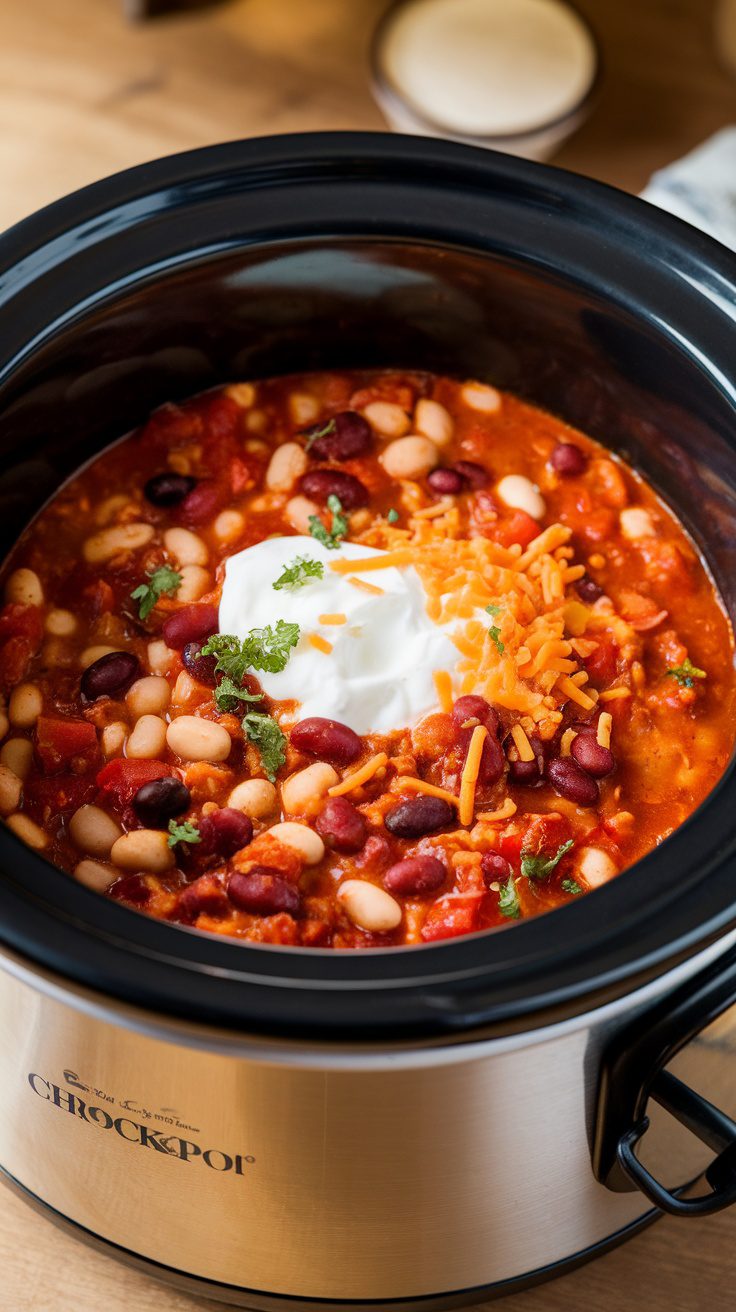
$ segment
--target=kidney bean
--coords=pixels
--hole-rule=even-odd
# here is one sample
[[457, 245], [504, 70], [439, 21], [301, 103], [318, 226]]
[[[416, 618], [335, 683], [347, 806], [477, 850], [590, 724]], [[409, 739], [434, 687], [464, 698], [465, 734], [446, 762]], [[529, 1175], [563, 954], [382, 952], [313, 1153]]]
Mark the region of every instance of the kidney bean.
[[192, 524], [202, 524], [211, 519], [220, 507], [221, 501], [221, 495], [217, 486], [213, 482], [203, 481], [195, 486], [183, 499], [180, 504], [180, 516]]
[[345, 797], [337, 797], [328, 800], [324, 808], [317, 818], [315, 826], [327, 847], [343, 853], [354, 853], [360, 850], [365, 844], [367, 833], [366, 825], [363, 816]]
[[[484, 740], [479, 767], [478, 782], [483, 786], [491, 785], [499, 780], [503, 775], [506, 765], [506, 760], [501, 746], [494, 732], [493, 721], [488, 725], [489, 735]], [[463, 753], [463, 761], [465, 760], [473, 734], [473, 727], [469, 726], [460, 730], [459, 743]]]
[[[336, 415], [332, 421], [333, 427], [330, 432], [312, 441], [308, 449], [310, 454], [321, 460], [342, 461], [358, 457], [367, 453], [372, 448], [372, 431], [369, 423], [362, 415], [355, 411], [345, 411]], [[316, 432], [326, 425], [315, 425]]]
[[495, 709], [482, 696], [469, 694], [457, 699], [454, 704], [452, 714], [456, 726], [461, 729], [467, 720], [477, 720], [486, 727], [491, 735], [497, 734], [499, 727], [499, 718]]
[[355, 732], [347, 726], [331, 719], [319, 717], [310, 717], [296, 724], [292, 729], [290, 735], [291, 744], [299, 751], [306, 752], [332, 764], [347, 765], [359, 756], [363, 747], [361, 740]]
[[555, 470], [563, 476], [574, 476], [581, 475], [587, 467], [587, 458], [584, 452], [574, 443], [560, 442], [554, 448], [550, 457], [550, 462]]
[[195, 641], [186, 644], [182, 652], [183, 663], [188, 672], [196, 679], [207, 686], [214, 687], [217, 682], [216, 668], [217, 658], [211, 655], [201, 657], [200, 653], [204, 643], [200, 641]]
[[403, 896], [416, 896], [436, 891], [444, 883], [447, 876], [447, 867], [438, 859], [429, 855], [421, 855], [413, 857], [409, 857], [391, 866], [383, 876], [383, 885], [389, 892]]
[[118, 900], [124, 901], [136, 906], [143, 906], [150, 900], [151, 892], [142, 874], [131, 874], [116, 881], [108, 890], [110, 896]]
[[144, 494], [151, 503], [159, 507], [167, 507], [179, 504], [197, 485], [197, 479], [193, 477], [170, 472], [165, 472], [150, 478], [144, 486]]
[[579, 734], [573, 741], [570, 750], [572, 758], [590, 775], [595, 779], [603, 778], [612, 772], [615, 766], [615, 759], [613, 753], [607, 748], [599, 744], [592, 733]]
[[483, 854], [481, 861], [481, 869], [486, 883], [506, 881], [512, 873], [510, 863], [498, 852], [488, 851]]
[[138, 819], [145, 827], [165, 829], [169, 820], [184, 813], [189, 808], [191, 801], [190, 791], [182, 781], [174, 777], [162, 777], [143, 784], [137, 791], [132, 800], [132, 806]]
[[508, 765], [510, 782], [530, 786], [536, 785], [541, 781], [544, 764], [543, 746], [540, 739], [536, 735], [532, 735], [528, 738], [535, 755], [534, 760], [529, 762], [518, 760], [509, 760]]
[[439, 468], [429, 474], [427, 480], [428, 484], [433, 491], [443, 495], [456, 495], [461, 492], [465, 481], [462, 475], [457, 469], [447, 468]]
[[299, 481], [299, 490], [304, 496], [325, 504], [329, 496], [337, 496], [344, 510], [350, 511], [367, 505], [369, 501], [369, 492], [363, 483], [351, 474], [329, 469], [318, 469], [306, 473]]
[[402, 803], [390, 810], [384, 818], [385, 827], [395, 836], [401, 838], [417, 838], [440, 829], [447, 829], [454, 827], [456, 818], [455, 810], [451, 804], [443, 799], [425, 795]]
[[177, 900], [175, 914], [180, 918], [191, 923], [201, 913], [215, 916], [226, 914], [229, 908], [228, 897], [220, 882], [213, 875], [205, 874], [183, 889]]
[[164, 641], [168, 647], [179, 650], [194, 642], [203, 642], [218, 630], [218, 610], [214, 605], [194, 603], [183, 607], [169, 616], [163, 625], [162, 634]]
[[469, 484], [472, 489], [477, 490], [486, 487], [490, 480], [490, 476], [485, 467], [476, 462], [461, 460], [455, 462], [452, 468], [459, 473], [464, 480]]
[[586, 575], [576, 581], [574, 585], [579, 597], [588, 604], [592, 604], [600, 598], [603, 594], [603, 588], [598, 585], [595, 581]]
[[141, 674], [140, 663], [133, 653], [121, 651], [107, 653], [88, 666], [81, 676], [80, 689], [83, 701], [92, 702], [104, 696], [113, 698], [122, 696]]
[[555, 791], [562, 797], [584, 807], [596, 805], [599, 795], [597, 782], [571, 758], [554, 758], [548, 762], [546, 769], [547, 776]]
[[268, 915], [287, 912], [293, 915], [299, 910], [300, 898], [299, 891], [276, 871], [264, 866], [254, 866], [246, 873], [237, 873], [231, 876], [228, 885], [228, 894], [232, 903], [238, 908], [255, 914]]
[[243, 812], [227, 806], [205, 815], [201, 816], [198, 825], [200, 836], [200, 843], [196, 845], [197, 854], [204, 856], [216, 855], [226, 859], [250, 843], [253, 836], [253, 821]]

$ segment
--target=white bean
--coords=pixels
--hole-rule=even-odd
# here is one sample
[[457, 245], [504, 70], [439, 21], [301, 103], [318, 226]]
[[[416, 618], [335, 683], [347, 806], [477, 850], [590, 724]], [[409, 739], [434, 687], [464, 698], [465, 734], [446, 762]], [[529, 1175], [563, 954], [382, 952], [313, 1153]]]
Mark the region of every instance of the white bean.
[[167, 743], [167, 726], [165, 720], [158, 716], [150, 714], [144, 714], [137, 721], [127, 741], [126, 754], [129, 758], [154, 760], [162, 756]]
[[206, 565], [208, 560], [208, 550], [204, 541], [196, 534], [184, 528], [175, 527], [167, 530], [164, 534], [164, 545], [167, 552], [179, 565]]
[[154, 526], [141, 522], [137, 522], [104, 529], [88, 538], [83, 545], [83, 557], [90, 563], [101, 563], [111, 559], [121, 553], [137, 550], [146, 545], [154, 536]]
[[197, 601], [212, 588], [212, 579], [207, 569], [197, 565], [188, 564], [181, 567], [180, 571], [181, 579], [176, 595], [178, 601], [188, 603]]
[[7, 816], [16, 810], [20, 804], [22, 792], [22, 781], [13, 771], [6, 766], [0, 764], [0, 815]]
[[507, 506], [513, 509], [521, 510], [535, 519], [542, 519], [546, 511], [546, 504], [538, 489], [527, 477], [520, 475], [507, 475], [501, 479], [497, 485], [496, 490], [499, 497]]
[[266, 780], [256, 779], [250, 779], [242, 782], [235, 787], [230, 794], [227, 801], [227, 806], [242, 811], [252, 818], [258, 819], [264, 818], [275, 811], [277, 804], [277, 794], [275, 786]]
[[177, 654], [173, 649], [169, 648], [163, 640], [156, 640], [148, 644], [147, 652], [148, 664], [152, 674], [162, 676], [169, 672], [176, 659]]
[[57, 637], [64, 637], [72, 635], [78, 627], [76, 618], [70, 610], [54, 608], [48, 612], [45, 622], [46, 632]]
[[368, 404], [363, 410], [363, 415], [377, 432], [384, 437], [397, 438], [401, 437], [410, 432], [411, 426], [411, 418], [402, 407], [393, 403], [380, 401], [376, 401]]
[[402, 909], [398, 902], [384, 890], [366, 880], [350, 879], [341, 884], [337, 892], [337, 899], [342, 905], [348, 917], [356, 926], [369, 932], [385, 932], [394, 929], [400, 924], [402, 917]]
[[9, 769], [22, 780], [26, 778], [30, 770], [33, 757], [33, 743], [26, 738], [11, 738], [6, 741], [0, 751], [0, 763]]
[[290, 525], [300, 533], [309, 535], [310, 529], [309, 520], [311, 516], [319, 516], [319, 507], [315, 502], [301, 495], [297, 495], [288, 501], [285, 508], [285, 515]]
[[43, 701], [40, 689], [34, 683], [26, 682], [17, 685], [10, 694], [8, 706], [8, 714], [10, 722], [15, 728], [29, 728], [35, 725], [42, 711]]
[[11, 573], [5, 585], [5, 600], [10, 603], [35, 606], [39, 607], [43, 605], [44, 599], [43, 588], [39, 577], [36, 572], [28, 568], [19, 568]]
[[484, 413], [495, 413], [501, 408], [501, 397], [498, 391], [491, 386], [475, 382], [471, 382], [464, 385], [461, 392], [461, 398], [468, 407]]
[[316, 762], [288, 777], [281, 786], [282, 803], [285, 811], [293, 813], [306, 813], [316, 808], [329, 789], [339, 782], [339, 776], [330, 764], [323, 762]]
[[265, 475], [265, 484], [268, 489], [275, 492], [289, 492], [301, 476], [306, 472], [308, 465], [308, 458], [303, 448], [295, 442], [287, 442], [275, 450], [272, 456]]
[[171, 751], [184, 760], [217, 762], [225, 760], [230, 753], [232, 743], [229, 734], [223, 725], [193, 715], [182, 715], [169, 724], [166, 735], [166, 740]]
[[102, 501], [95, 511], [94, 520], [100, 526], [106, 526], [125, 509], [129, 507], [133, 510], [134, 504], [125, 494], [119, 493], [111, 496]]
[[319, 417], [320, 409], [320, 403], [316, 397], [307, 393], [292, 393], [289, 398], [289, 410], [292, 421], [296, 426], [302, 426], [313, 422]]
[[415, 410], [414, 425], [416, 432], [433, 440], [437, 446], [445, 446], [451, 441], [454, 431], [454, 422], [448, 410], [439, 402], [422, 397], [418, 402]]
[[578, 872], [590, 888], [595, 888], [607, 882], [617, 874], [617, 867], [606, 851], [595, 847], [588, 847], [580, 850], [578, 857]]
[[247, 382], [233, 384], [226, 387], [225, 394], [244, 410], [253, 405], [256, 394], [255, 388], [252, 383]]
[[127, 693], [125, 700], [131, 712], [135, 718], [145, 715], [161, 715], [166, 711], [169, 705], [171, 696], [169, 682], [162, 676], [151, 675], [142, 677], [133, 683]]
[[128, 725], [121, 721], [117, 721], [105, 726], [101, 733], [101, 746], [103, 754], [107, 759], [118, 756], [122, 753], [128, 733]]
[[184, 706], [198, 691], [201, 686], [195, 680], [186, 670], [182, 670], [178, 675], [175, 683], [172, 695], [172, 705], [179, 707]]
[[244, 516], [238, 511], [234, 509], [225, 509], [216, 518], [213, 526], [215, 535], [219, 541], [226, 543], [233, 541], [241, 534], [245, 525]]
[[266, 832], [285, 846], [297, 852], [308, 866], [316, 864], [324, 857], [325, 848], [321, 838], [311, 829], [307, 826], [298, 822], [286, 821], [273, 826]]
[[91, 856], [105, 858], [109, 856], [113, 845], [121, 835], [122, 831], [115, 819], [101, 808], [93, 804], [86, 804], [76, 810], [69, 821], [69, 833], [72, 840], [77, 847]]
[[139, 871], [149, 871], [153, 873], [164, 873], [174, 865], [174, 852], [169, 848], [167, 834], [161, 831], [148, 829], [137, 829], [121, 835], [111, 847], [111, 859], [115, 865], [126, 870]]
[[642, 538], [656, 536], [656, 530], [650, 514], [646, 509], [639, 507], [631, 507], [621, 510], [619, 517], [620, 528], [624, 537], [632, 541]]
[[23, 813], [19, 812], [8, 817], [6, 821], [7, 826], [20, 839], [30, 847], [39, 850], [44, 849], [48, 844], [49, 840], [43, 829]]
[[94, 860], [84, 859], [75, 866], [73, 873], [75, 879], [85, 886], [96, 892], [104, 893], [119, 877], [119, 872], [115, 868]]
[[417, 479], [430, 472], [439, 463], [439, 453], [436, 444], [428, 437], [417, 435], [411, 435], [394, 440], [386, 446], [379, 458], [389, 476], [398, 479]]

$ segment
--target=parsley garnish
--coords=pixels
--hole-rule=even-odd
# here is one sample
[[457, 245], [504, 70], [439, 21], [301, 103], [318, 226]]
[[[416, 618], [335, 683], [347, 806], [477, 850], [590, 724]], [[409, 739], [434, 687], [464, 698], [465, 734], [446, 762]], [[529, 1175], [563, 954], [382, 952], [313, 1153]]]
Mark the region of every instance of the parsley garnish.
[[388, 511], [387, 515], [387, 519], [388, 523], [392, 524], [397, 522], [399, 518], [399, 513], [393, 508]]
[[215, 691], [215, 699], [217, 710], [221, 713], [228, 713], [237, 711], [241, 702], [257, 702], [262, 700], [262, 693], [252, 694], [236, 684], [229, 676], [223, 676]]
[[272, 585], [274, 590], [286, 589], [292, 591], [297, 589], [307, 584], [313, 579], [321, 579], [324, 575], [324, 564], [306, 557], [298, 556], [285, 567], [283, 572]]
[[519, 917], [520, 913], [520, 903], [513, 874], [504, 885], [502, 884], [499, 891], [499, 899], [498, 908], [500, 912], [504, 917], [514, 919]]
[[561, 881], [561, 886], [562, 890], [572, 895], [577, 895], [582, 893], [583, 891], [582, 887], [572, 878], [566, 878]]
[[692, 688], [694, 678], [703, 679], [707, 677], [706, 672], [693, 665], [687, 656], [681, 666], [668, 668], [665, 677], [674, 677], [681, 687]]
[[130, 594], [131, 599], [139, 601], [139, 619], [146, 620], [162, 595], [175, 593], [181, 585], [182, 575], [174, 570], [167, 566], [162, 566], [148, 575], [148, 582], [140, 585]]
[[336, 495], [332, 494], [327, 498], [327, 506], [332, 514], [331, 530], [327, 530], [319, 517], [315, 515], [309, 516], [308, 520], [310, 533], [313, 537], [328, 549], [338, 549], [341, 540], [345, 537], [348, 531], [348, 522], [342, 512], [342, 504]]
[[212, 655], [217, 657], [216, 672], [228, 676], [236, 685], [241, 686], [247, 669], [255, 669], [273, 673], [282, 672], [288, 662], [291, 650], [299, 641], [300, 633], [299, 624], [278, 620], [275, 627], [269, 626], [251, 630], [243, 641], [232, 635], [216, 634], [209, 638], [200, 651], [200, 656]]
[[521, 852], [521, 872], [524, 876], [537, 880], [544, 880], [551, 874], [567, 851], [573, 846], [573, 840], [571, 839], [559, 846], [554, 857], [547, 857], [542, 853], [536, 854], [526, 851]]
[[191, 822], [187, 821], [180, 823], [173, 819], [169, 821], [168, 829], [169, 831], [168, 846], [173, 849], [178, 843], [195, 844], [201, 842], [201, 837], [198, 827]]
[[[501, 639], [500, 628], [494, 624], [489, 627], [488, 632], [491, 639], [494, 643], [500, 655], [504, 654], [505, 645]], [[495, 618], [500, 613], [501, 609], [498, 605], [491, 603], [484, 608], [488, 614]]]
[[274, 783], [278, 768], [285, 763], [286, 756], [285, 749], [286, 739], [277, 722], [269, 715], [250, 711], [242, 720], [243, 729], [249, 740], [255, 744], [259, 751], [263, 767], [268, 779]]
[[501, 608], [498, 604], [490, 603], [485, 607], [486, 612], [493, 617], [497, 616], [501, 612]]
[[306, 436], [305, 450], [308, 452], [311, 448], [314, 442], [320, 438], [330, 435], [336, 431], [336, 424], [334, 418], [328, 421], [323, 427], [309, 430]]

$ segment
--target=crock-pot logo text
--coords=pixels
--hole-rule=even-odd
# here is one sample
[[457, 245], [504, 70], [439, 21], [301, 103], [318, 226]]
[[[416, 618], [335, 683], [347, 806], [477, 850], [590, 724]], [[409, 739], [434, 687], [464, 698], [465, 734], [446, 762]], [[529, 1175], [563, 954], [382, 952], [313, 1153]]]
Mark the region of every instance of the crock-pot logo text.
[[221, 1173], [231, 1172], [242, 1177], [255, 1160], [252, 1155], [230, 1154], [215, 1148], [203, 1149], [195, 1142], [152, 1128], [126, 1116], [113, 1117], [105, 1108], [90, 1105], [80, 1097], [35, 1073], [29, 1073], [28, 1081], [34, 1093], [43, 1100], [90, 1125], [113, 1132], [128, 1142], [187, 1163], [197, 1160], [211, 1170]]

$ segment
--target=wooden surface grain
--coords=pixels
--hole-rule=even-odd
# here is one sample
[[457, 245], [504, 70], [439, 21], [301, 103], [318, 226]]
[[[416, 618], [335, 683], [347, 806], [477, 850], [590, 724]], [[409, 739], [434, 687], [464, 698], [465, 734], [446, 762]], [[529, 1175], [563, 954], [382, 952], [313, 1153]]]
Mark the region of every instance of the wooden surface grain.
[[[247, 135], [334, 128], [381, 129], [384, 123], [370, 96], [366, 45], [385, 0], [238, 0], [144, 25], [125, 25], [118, 0], [0, 0], [0, 229], [68, 191], [114, 171], [166, 153]], [[603, 44], [606, 73], [599, 101], [590, 119], [558, 155], [555, 162], [634, 191], [641, 189], [649, 174], [736, 118], [736, 82], [720, 63], [714, 44], [713, 5], [706, 0], [577, 0], [591, 18]], [[729, 1312], [736, 1304], [736, 1208], [732, 1212], [694, 1224], [663, 1220], [623, 1247], [568, 1276], [518, 1296], [512, 1306], [520, 1312], [640, 1312]], [[80, 1245], [3, 1189], [0, 1194], [0, 1309], [15, 1312], [187, 1312], [214, 1306], [179, 1294]]]

